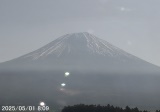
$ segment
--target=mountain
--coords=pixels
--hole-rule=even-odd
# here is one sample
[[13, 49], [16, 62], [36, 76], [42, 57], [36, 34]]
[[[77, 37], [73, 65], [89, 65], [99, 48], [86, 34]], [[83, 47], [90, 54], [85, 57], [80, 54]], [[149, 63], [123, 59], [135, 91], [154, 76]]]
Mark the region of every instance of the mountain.
[[0, 105], [38, 105], [40, 101], [44, 101], [48, 105], [53, 108], [61, 108], [62, 106], [82, 103], [87, 104], [100, 104], [104, 105], [109, 103], [114, 105], [121, 106], [125, 106], [127, 105], [133, 107], [137, 106], [142, 109], [153, 109], [151, 110], [159, 109], [160, 101], [160, 91], [159, 87], [160, 83], [160, 68], [139, 58], [124, 51], [101, 39], [100, 39], [93, 35], [85, 32], [80, 33], [74, 33], [65, 35], [59, 38], [39, 49], [30, 53], [7, 62], [1, 63], [0, 66]]
[[153, 73], [159, 72], [160, 68], [157, 67], [126, 52], [95, 36], [86, 32], [81, 32], [83, 33], [77, 33], [67, 34], [57, 39], [43, 47], [35, 51], [3, 64], [3, 66], [7, 67], [2, 69], [17, 70], [38, 70], [36, 69], [45, 70], [77, 70], [82, 71], [82, 70], [102, 72], [124, 72], [129, 73], [137, 71], [137, 72], [148, 73]]

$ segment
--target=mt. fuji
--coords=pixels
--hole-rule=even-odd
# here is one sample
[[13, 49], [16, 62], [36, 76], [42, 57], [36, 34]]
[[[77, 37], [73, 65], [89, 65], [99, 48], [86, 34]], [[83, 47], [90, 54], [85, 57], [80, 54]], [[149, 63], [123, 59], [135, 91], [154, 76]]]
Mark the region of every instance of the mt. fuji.
[[6, 65], [6, 70], [9, 65], [9, 70], [16, 69], [16, 70], [21, 69], [19, 70], [25, 69], [29, 70], [30, 69], [39, 69], [44, 70], [42, 69], [51, 70], [84, 70], [102, 72], [135, 72], [133, 71], [149, 73], [156, 72], [160, 69], [159, 68], [132, 55], [120, 49], [101, 39], [100, 39], [93, 35], [86, 32], [81, 32], [83, 33], [77, 33], [67, 34], [57, 39], [41, 48], [37, 50], [25, 55], [18, 58], [3, 64]]
[[77, 54], [77, 53], [80, 54], [85, 55], [83, 54], [92, 55], [98, 55], [114, 57], [123, 56], [129, 56], [127, 57], [132, 56], [119, 49], [115, 47], [109, 43], [96, 37], [95, 36], [85, 32], [81, 33], [78, 33], [68, 34], [61, 37], [47, 45], [36, 51], [32, 53], [27, 55], [26, 57], [30, 57], [34, 60], [36, 60], [40, 58], [46, 57], [49, 55], [54, 55], [58, 57], [60, 57], [64, 55]]
[[41, 48], [37, 50], [12, 60], [0, 64], [0, 105], [38, 105], [40, 101], [44, 102], [48, 105], [55, 108], [60, 108], [67, 105], [72, 105], [81, 103], [88, 104], [103, 104], [101, 105], [112, 104], [118, 106], [124, 107], [125, 106], [138, 107], [142, 109], [159, 109], [160, 101], [160, 91], [159, 87], [160, 83], [160, 68], [137, 57], [128, 53], [93, 35], [85, 32], [77, 33], [67, 34], [57, 39]]

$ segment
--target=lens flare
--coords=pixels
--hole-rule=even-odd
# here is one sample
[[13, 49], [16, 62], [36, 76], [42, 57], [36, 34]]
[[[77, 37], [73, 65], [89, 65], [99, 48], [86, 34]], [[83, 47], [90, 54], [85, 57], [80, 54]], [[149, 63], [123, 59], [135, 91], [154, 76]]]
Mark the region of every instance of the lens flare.
[[61, 84], [62, 88], [63, 87], [67, 85], [64, 83]]
[[65, 72], [65, 77], [67, 77], [71, 74], [69, 72]]
[[41, 106], [45, 106], [45, 103], [44, 102], [40, 102], [39, 106], [40, 105]]

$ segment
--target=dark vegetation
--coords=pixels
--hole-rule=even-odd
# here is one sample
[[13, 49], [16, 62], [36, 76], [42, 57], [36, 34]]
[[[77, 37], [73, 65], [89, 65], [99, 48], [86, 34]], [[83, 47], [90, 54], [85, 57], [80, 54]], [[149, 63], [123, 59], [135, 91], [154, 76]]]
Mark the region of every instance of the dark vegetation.
[[[142, 111], [137, 108], [138, 107], [132, 108], [131, 108], [128, 106], [127, 106], [124, 108], [118, 107], [114, 107], [116, 106], [110, 105], [108, 104], [107, 106], [95, 105], [89, 105], [80, 104], [72, 106], [67, 106], [62, 109], [62, 112], [150, 112], [146, 110], [144, 110]], [[160, 110], [156, 110], [156, 112], [160, 112]]]

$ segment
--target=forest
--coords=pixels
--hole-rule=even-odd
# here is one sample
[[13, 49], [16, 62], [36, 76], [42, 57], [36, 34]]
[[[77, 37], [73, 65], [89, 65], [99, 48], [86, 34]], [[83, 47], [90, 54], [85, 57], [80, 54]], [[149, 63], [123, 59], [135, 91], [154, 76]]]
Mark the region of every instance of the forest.
[[[78, 104], [79, 105], [67, 106], [62, 109], [62, 112], [149, 112], [151, 111], [143, 110], [143, 111], [138, 109], [137, 107], [133, 108], [131, 108], [128, 106], [124, 107], [126, 108], [116, 107], [112, 105], [109, 105], [109, 104], [105, 106], [97, 105], [92, 105]], [[156, 110], [155, 112], [160, 112], [160, 110]]]

